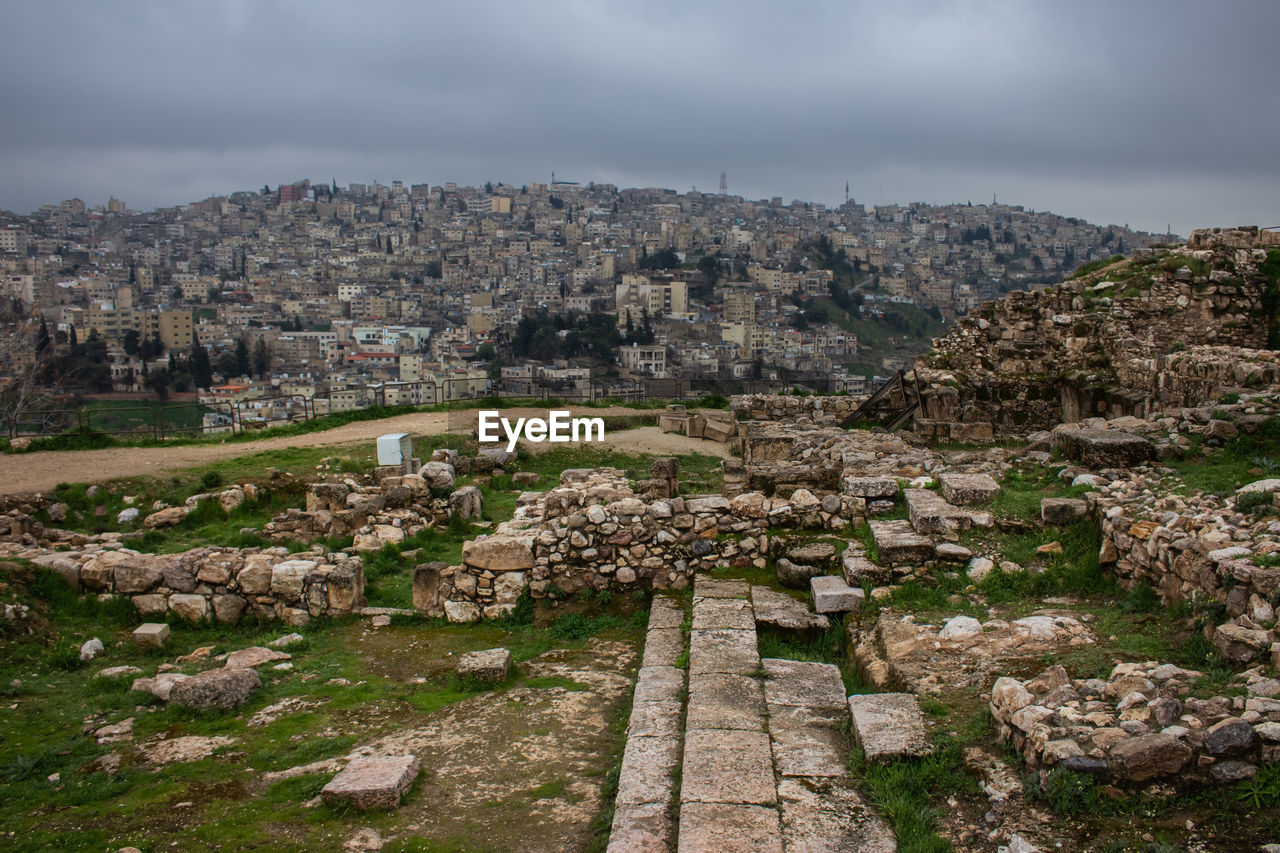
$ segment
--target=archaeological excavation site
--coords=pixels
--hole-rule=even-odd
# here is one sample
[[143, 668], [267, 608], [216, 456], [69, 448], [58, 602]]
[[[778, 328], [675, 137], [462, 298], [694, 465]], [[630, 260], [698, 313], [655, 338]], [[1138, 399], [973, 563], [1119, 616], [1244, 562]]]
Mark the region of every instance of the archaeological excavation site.
[[47, 470], [56, 486], [0, 495], [0, 828], [6, 850], [547, 851], [799, 853], [803, 851], [1280, 851], [1280, 233], [1244, 228], [1197, 231], [1186, 244], [1147, 248], [1083, 268], [1070, 280], [981, 305], [872, 395], [744, 394], [720, 409], [690, 401], [608, 415], [605, 443], [492, 446], [470, 429], [428, 428], [413, 414], [375, 424], [381, 437], [335, 445], [317, 433], [161, 471], [104, 479], [96, 451], [6, 447], [2, 471]]

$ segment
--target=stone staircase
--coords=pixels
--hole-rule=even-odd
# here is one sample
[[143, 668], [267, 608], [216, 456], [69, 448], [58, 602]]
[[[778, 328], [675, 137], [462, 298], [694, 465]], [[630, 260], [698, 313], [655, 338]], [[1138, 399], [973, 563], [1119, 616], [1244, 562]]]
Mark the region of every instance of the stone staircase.
[[[682, 853], [798, 853], [806, 851], [895, 851], [892, 833], [855, 791], [846, 768], [850, 711], [839, 670], [835, 665], [759, 658], [756, 623], [806, 630], [823, 627], [827, 617], [790, 609], [775, 591], [738, 581], [699, 577], [695, 584], [687, 660], [687, 695], [685, 671], [675, 666], [684, 651], [680, 603], [661, 596], [654, 601], [621, 772], [609, 851], [678, 851]], [[752, 598], [761, 599], [758, 614]]]

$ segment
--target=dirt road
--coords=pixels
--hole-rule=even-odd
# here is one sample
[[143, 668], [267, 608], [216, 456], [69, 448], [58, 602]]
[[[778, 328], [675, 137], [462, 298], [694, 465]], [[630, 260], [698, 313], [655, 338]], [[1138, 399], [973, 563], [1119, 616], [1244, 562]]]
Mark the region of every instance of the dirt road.
[[[0, 494], [19, 494], [48, 491], [61, 482], [101, 482], [124, 477], [151, 475], [280, 448], [365, 445], [370, 452], [377, 435], [402, 432], [414, 435], [434, 435], [448, 432], [471, 433], [478, 413], [473, 411], [416, 413], [372, 421], [355, 422], [323, 432], [234, 443], [165, 447], [127, 448], [75, 451], [52, 451], [18, 454], [0, 454]], [[728, 458], [727, 445], [660, 432], [656, 427], [644, 427], [607, 433], [602, 446], [625, 452], [667, 454], [699, 453]], [[617, 407], [606, 409], [570, 409], [575, 416], [636, 415], [638, 410]], [[503, 417], [545, 417], [548, 410], [535, 408], [501, 409]], [[535, 452], [553, 447], [547, 443], [523, 443]]]

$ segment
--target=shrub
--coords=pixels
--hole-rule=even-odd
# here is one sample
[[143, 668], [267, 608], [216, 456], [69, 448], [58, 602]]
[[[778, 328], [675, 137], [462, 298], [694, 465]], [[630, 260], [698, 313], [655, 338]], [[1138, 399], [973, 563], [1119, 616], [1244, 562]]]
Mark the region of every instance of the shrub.
[[1269, 511], [1272, 507], [1272, 495], [1262, 492], [1244, 492], [1236, 497], [1236, 509], [1242, 513], [1254, 515]]
[[202, 491], [209, 492], [222, 486], [224, 481], [222, 474], [214, 469], [203, 473], [200, 479], [200, 487]]
[[1045, 802], [1057, 814], [1070, 817], [1080, 813], [1097, 814], [1101, 801], [1098, 783], [1093, 777], [1060, 767], [1050, 772], [1042, 785], [1039, 774], [1032, 774], [1026, 779], [1025, 788], [1028, 798]]

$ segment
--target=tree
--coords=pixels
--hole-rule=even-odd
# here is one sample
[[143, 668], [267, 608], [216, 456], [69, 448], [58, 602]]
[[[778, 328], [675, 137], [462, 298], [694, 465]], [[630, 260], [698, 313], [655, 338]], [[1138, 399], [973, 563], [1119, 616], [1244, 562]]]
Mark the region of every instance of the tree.
[[167, 400], [171, 381], [171, 375], [168, 369], [164, 368], [160, 368], [150, 372], [144, 381], [144, 385], [155, 393], [158, 399], [162, 401]]
[[196, 387], [206, 389], [212, 387], [212, 369], [208, 351], [198, 340], [194, 338], [189, 357], [192, 378]]
[[134, 329], [130, 329], [125, 331], [122, 337], [122, 344], [126, 353], [130, 355], [138, 355], [140, 346], [140, 335], [138, 331]]
[[248, 376], [250, 373], [250, 357], [248, 347], [244, 337], [237, 340], [234, 356], [235, 355], [236, 361], [235, 375], [242, 376]]
[[68, 343], [71, 348], [75, 348], [78, 344], [78, 336], [74, 325], [69, 326], [69, 336]]
[[218, 355], [217, 364], [218, 372], [226, 379], [237, 375], [238, 361], [234, 352], [229, 351], [225, 351]]
[[270, 367], [271, 359], [271, 354], [268, 346], [264, 338], [259, 338], [256, 343], [253, 353], [253, 364], [254, 372], [258, 375], [259, 379], [264, 379]]
[[[52, 342], [48, 340], [48, 330], [44, 323], [36, 324], [32, 318], [23, 317], [20, 306], [5, 302], [0, 308], [0, 418], [11, 437], [17, 434], [18, 425], [37, 410], [51, 408], [45, 404], [50, 394], [55, 393], [61, 380]], [[42, 325], [46, 343], [40, 347]]]

